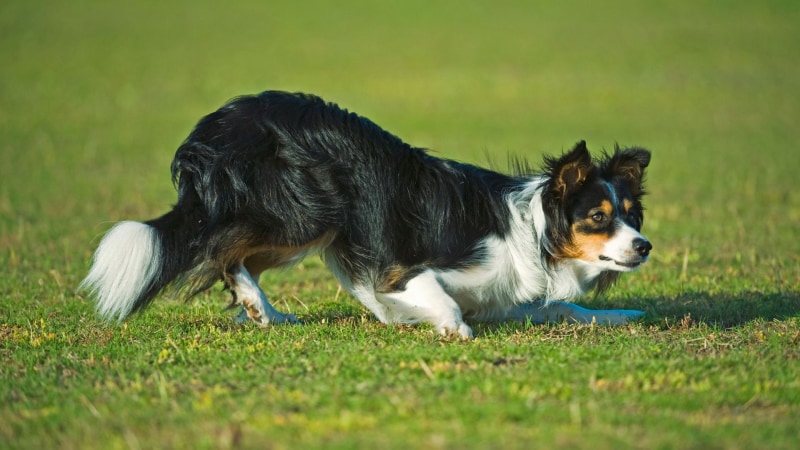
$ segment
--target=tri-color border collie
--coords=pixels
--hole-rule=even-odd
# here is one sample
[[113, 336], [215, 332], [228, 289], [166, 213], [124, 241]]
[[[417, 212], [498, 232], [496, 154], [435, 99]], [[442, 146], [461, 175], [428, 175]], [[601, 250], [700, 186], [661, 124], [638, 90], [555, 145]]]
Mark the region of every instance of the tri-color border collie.
[[103, 237], [83, 286], [95, 297], [100, 317], [122, 319], [145, 308], [168, 285], [196, 294], [222, 280], [241, 310], [237, 319], [262, 325], [298, 322], [294, 315], [277, 312], [258, 285], [259, 275], [267, 269], [291, 266], [310, 254], [319, 254], [343, 287], [384, 323], [431, 323], [438, 332], [472, 338], [473, 332], [464, 320], [521, 320], [536, 323], [563, 320], [585, 323], [622, 324], [643, 314], [633, 310], [588, 310], [565, 302], [585, 293], [608, 288], [620, 273], [634, 270], [648, 260], [651, 244], [640, 232], [643, 220], [643, 177], [651, 155], [643, 148], [624, 148], [593, 160], [584, 141], [559, 157], [545, 157], [542, 173], [532, 173], [522, 164], [513, 176], [432, 156], [422, 149], [412, 147], [365, 118], [311, 95], [271, 91], [237, 98], [201, 119], [177, 151], [171, 169], [179, 200], [169, 213], [144, 223], [128, 221], [117, 224]]

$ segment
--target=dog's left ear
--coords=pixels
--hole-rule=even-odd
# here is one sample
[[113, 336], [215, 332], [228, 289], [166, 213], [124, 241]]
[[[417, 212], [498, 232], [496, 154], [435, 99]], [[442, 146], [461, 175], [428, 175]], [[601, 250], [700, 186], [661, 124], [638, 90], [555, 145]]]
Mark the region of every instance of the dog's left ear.
[[615, 152], [601, 165], [603, 173], [608, 177], [620, 177], [627, 181], [633, 195], [638, 196], [644, 194], [644, 189], [643, 185], [645, 168], [649, 165], [651, 156], [650, 152], [646, 149], [634, 147], [622, 149], [615, 147]]

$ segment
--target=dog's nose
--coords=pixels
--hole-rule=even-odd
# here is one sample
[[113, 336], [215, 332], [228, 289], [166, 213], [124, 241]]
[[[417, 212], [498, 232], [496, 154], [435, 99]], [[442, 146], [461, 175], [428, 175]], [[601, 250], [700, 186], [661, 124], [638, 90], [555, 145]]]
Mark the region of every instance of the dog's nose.
[[651, 243], [647, 240], [642, 238], [638, 238], [633, 241], [633, 247], [636, 252], [642, 257], [648, 256], [650, 251], [652, 247]]

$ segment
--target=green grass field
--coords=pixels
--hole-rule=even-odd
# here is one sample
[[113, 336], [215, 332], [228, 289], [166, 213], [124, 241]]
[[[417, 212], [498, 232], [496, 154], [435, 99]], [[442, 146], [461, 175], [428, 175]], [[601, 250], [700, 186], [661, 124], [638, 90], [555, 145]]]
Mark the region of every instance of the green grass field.
[[[795, 448], [800, 440], [800, 188], [800, 8], [796, 1], [501, 2], [280, 2], [136, 2], [4, 0], [0, 8], [0, 448], [546, 448]], [[233, 324], [225, 295], [217, 288], [186, 303], [167, 297], [120, 327], [97, 321], [91, 301], [76, 290], [102, 233], [116, 220], [145, 220], [164, 213], [176, 197], [168, 175], [172, 154], [197, 120], [233, 96], [269, 89], [312, 91], [368, 117], [414, 145], [433, 148], [439, 155], [475, 163], [505, 163], [508, 153], [538, 162], [544, 153], [558, 153], [584, 138], [595, 152], [619, 144], [644, 146], [653, 150], [644, 232], [655, 244], [651, 262], [602, 297], [581, 299], [584, 307], [646, 310], [642, 321], [615, 329], [570, 325], [476, 324], [474, 342], [444, 339], [427, 327], [383, 326], [339, 289], [317, 258], [289, 271], [265, 274], [261, 283], [279, 309], [295, 313], [305, 325], [261, 329]]]

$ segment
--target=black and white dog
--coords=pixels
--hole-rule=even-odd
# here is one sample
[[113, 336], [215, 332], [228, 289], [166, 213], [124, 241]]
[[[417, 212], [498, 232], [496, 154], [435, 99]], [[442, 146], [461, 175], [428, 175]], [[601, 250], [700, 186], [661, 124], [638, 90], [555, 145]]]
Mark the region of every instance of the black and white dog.
[[564, 302], [593, 289], [607, 289], [620, 272], [632, 271], [646, 261], [652, 245], [639, 231], [643, 221], [643, 178], [651, 153], [641, 148], [618, 149], [593, 160], [583, 141], [559, 158], [545, 158], [543, 172], [508, 175], [436, 157], [410, 146], [367, 119], [310, 95], [271, 91], [237, 98], [202, 119], [177, 151], [171, 169], [178, 192], [177, 205], [162, 217], [145, 222], [120, 222], [107, 233], [97, 249], [90, 272], [81, 285], [95, 296], [100, 317], [123, 319], [147, 306], [166, 286], [188, 287], [194, 294], [222, 280], [241, 309], [240, 320], [250, 319], [259, 325], [297, 322], [296, 317], [275, 310], [257, 283], [262, 271], [292, 265], [308, 255], [318, 253], [343, 287], [384, 323], [431, 323], [439, 332], [469, 338], [474, 334], [464, 320], [529, 320], [535, 323], [556, 320], [621, 324], [643, 313], [629, 310], [589, 310]]

